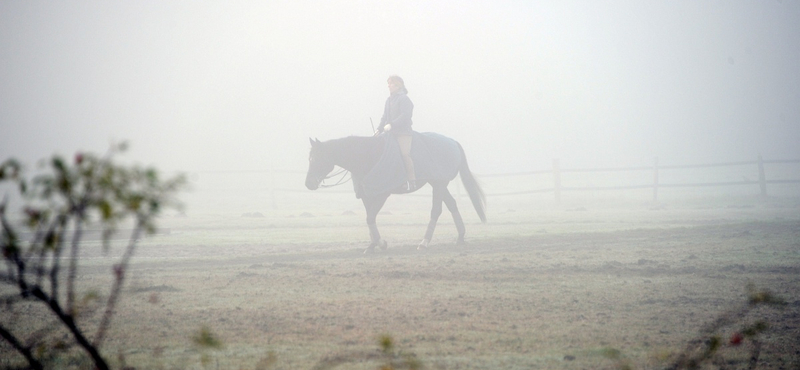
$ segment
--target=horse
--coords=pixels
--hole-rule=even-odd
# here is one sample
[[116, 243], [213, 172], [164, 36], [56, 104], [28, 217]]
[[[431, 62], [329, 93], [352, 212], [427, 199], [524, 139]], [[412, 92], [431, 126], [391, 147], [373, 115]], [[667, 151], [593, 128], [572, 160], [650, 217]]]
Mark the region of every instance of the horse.
[[352, 136], [324, 141], [309, 138], [310, 144], [309, 164], [305, 184], [309, 190], [317, 190], [330, 175], [336, 166], [350, 172], [357, 198], [361, 199], [366, 211], [366, 222], [369, 229], [370, 242], [364, 253], [371, 253], [377, 245], [384, 251], [389, 244], [382, 239], [376, 223], [377, 215], [391, 194], [411, 193], [428, 184], [432, 186], [432, 206], [429, 223], [423, 238], [418, 246], [419, 250], [428, 248], [444, 203], [452, 215], [458, 234], [457, 244], [464, 244], [465, 226], [455, 200], [447, 186], [458, 174], [482, 223], [486, 222], [484, 193], [468, 165], [465, 153], [460, 144], [454, 140], [439, 134], [414, 132], [411, 153], [414, 162], [417, 188], [409, 190], [403, 186], [407, 181], [396, 140], [388, 134], [367, 137], [361, 136]]

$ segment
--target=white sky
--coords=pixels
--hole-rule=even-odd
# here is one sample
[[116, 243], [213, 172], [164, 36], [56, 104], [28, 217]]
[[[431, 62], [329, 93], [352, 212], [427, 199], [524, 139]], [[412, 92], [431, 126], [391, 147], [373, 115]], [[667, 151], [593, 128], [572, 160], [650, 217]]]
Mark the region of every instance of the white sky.
[[370, 133], [370, 117], [378, 124], [387, 92], [385, 81], [390, 73], [403, 76], [415, 104], [414, 127], [419, 131], [436, 131], [462, 142], [475, 173], [498, 173], [549, 168], [552, 158], [560, 158], [563, 167], [646, 165], [657, 155], [663, 165], [752, 160], [760, 153], [767, 159], [800, 157], [800, 1], [738, 1], [289, 1], [82, 1], [76, 2], [2, 1], [0, 9], [0, 161], [13, 155], [30, 163], [55, 153], [70, 156], [80, 149], [103, 153], [112, 141], [129, 140], [132, 149], [126, 158], [167, 171], [293, 169], [305, 171], [309, 136], [323, 140]]

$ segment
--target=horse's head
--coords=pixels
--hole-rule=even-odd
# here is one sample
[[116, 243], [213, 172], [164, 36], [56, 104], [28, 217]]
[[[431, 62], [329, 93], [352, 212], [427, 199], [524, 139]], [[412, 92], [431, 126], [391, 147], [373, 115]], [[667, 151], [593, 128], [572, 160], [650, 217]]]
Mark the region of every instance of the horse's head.
[[306, 187], [311, 190], [315, 190], [318, 189], [321, 183], [334, 168], [334, 164], [329, 153], [326, 152], [324, 144], [318, 140], [309, 138], [311, 144], [311, 148], [309, 156], [309, 167], [306, 179]]

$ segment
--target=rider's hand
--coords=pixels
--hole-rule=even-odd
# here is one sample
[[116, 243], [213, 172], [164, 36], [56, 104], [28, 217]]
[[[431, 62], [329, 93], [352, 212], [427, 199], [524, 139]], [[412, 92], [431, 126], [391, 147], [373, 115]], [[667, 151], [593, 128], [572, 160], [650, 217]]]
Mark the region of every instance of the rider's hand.
[[390, 131], [391, 129], [391, 124], [386, 124], [384, 127], [384, 131]]

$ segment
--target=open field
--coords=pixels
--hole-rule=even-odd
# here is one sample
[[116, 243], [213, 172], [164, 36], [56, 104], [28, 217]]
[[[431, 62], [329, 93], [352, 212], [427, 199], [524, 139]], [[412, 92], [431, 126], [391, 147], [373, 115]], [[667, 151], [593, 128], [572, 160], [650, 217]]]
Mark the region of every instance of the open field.
[[[448, 214], [444, 213], [430, 250], [415, 250], [427, 222], [427, 198], [392, 198], [379, 219], [381, 231], [390, 244], [387, 251], [369, 255], [361, 254], [368, 238], [358, 201], [348, 197], [313, 206], [262, 212], [263, 217], [244, 217], [240, 214], [168, 215], [159, 222], [165, 232], [142, 241], [104, 351], [115, 364], [121, 360], [138, 369], [310, 369], [314, 368], [377, 369], [382, 362], [377, 339], [386, 333], [394, 339], [396, 350], [415, 357], [427, 369], [575, 369], [616, 368], [621, 364], [602, 355], [615, 348], [635, 368], [657, 368], [699, 334], [700, 327], [747, 300], [747, 283], [771, 290], [789, 303], [783, 310], [762, 309], [745, 318], [744, 323], [764, 318], [772, 324], [764, 337], [758, 369], [800, 369], [800, 203], [795, 199], [773, 201], [741, 200], [700, 204], [536, 207], [504, 199], [491, 204], [488, 224], [480, 224], [466, 200], [459, 201], [467, 226], [467, 245], [454, 245], [455, 231]], [[86, 248], [79, 281], [85, 288], [101, 290], [108, 286], [112, 259]], [[225, 343], [222, 349], [200, 351], [190, 338], [205, 325]], [[747, 344], [722, 349], [731, 368], [746, 368], [749, 357]], [[0, 366], [7, 366], [17, 360], [5, 343], [0, 344]], [[19, 316], [18, 329], [36, 327]], [[727, 326], [720, 334], [726, 339], [735, 329]]]

